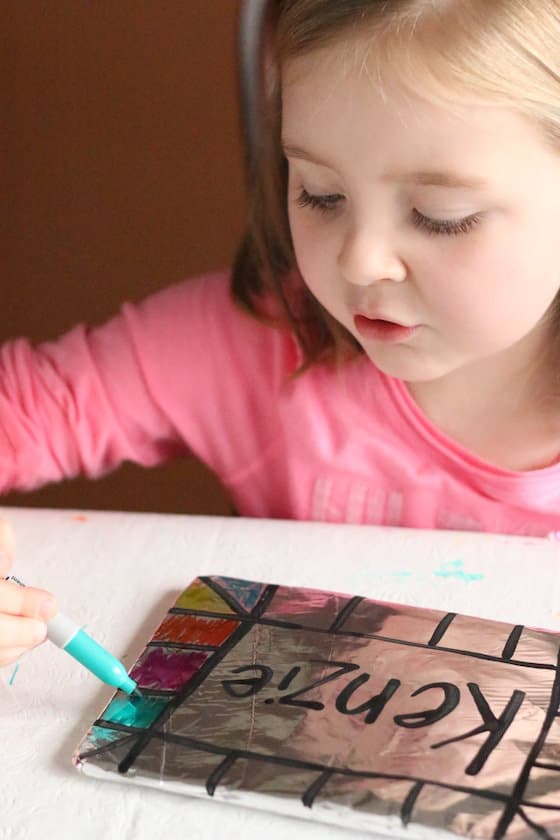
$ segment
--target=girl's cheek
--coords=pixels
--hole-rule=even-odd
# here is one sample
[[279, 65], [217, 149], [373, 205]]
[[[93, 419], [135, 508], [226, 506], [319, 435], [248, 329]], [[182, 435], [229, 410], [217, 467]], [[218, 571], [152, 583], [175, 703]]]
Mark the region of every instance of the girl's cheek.
[[325, 255], [325, 244], [322, 228], [306, 218], [294, 217], [291, 227], [292, 239], [296, 254], [300, 259], [312, 262], [322, 261]]
[[294, 243], [298, 242], [303, 244], [312, 241], [317, 238], [317, 234], [313, 220], [309, 218], [310, 212], [305, 213], [301, 208], [295, 207], [288, 214], [292, 239]]
[[[467, 318], [473, 307], [477, 308], [476, 300], [481, 296], [480, 291], [483, 287], [478, 269], [457, 259], [444, 259], [441, 254], [433, 254], [433, 259], [425, 260], [421, 266], [417, 266], [413, 271], [417, 288], [421, 298], [428, 307], [430, 312], [438, 315], [440, 319], [450, 323]], [[486, 296], [486, 306], [489, 300]]]

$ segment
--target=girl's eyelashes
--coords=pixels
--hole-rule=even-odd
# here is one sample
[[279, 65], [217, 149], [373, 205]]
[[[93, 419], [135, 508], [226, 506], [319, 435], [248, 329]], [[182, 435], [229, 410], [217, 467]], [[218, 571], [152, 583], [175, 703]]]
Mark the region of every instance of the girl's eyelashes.
[[425, 230], [427, 233], [437, 235], [458, 235], [468, 233], [482, 221], [482, 214], [474, 214], [466, 218], [455, 220], [436, 220], [425, 216], [415, 209], [412, 210], [412, 222], [415, 227]]
[[[414, 208], [412, 214], [412, 224], [417, 228], [424, 230], [431, 235], [458, 235], [468, 233], [482, 221], [482, 214], [474, 214], [466, 218], [454, 220], [436, 220], [422, 214]], [[298, 206], [315, 210], [325, 214], [334, 212], [345, 198], [340, 194], [311, 195], [306, 189], [302, 188], [296, 199]]]
[[319, 196], [310, 194], [304, 187], [300, 191], [296, 201], [299, 206], [304, 208], [308, 207], [314, 210], [318, 210], [325, 213], [334, 211], [344, 198], [341, 194], [328, 194]]

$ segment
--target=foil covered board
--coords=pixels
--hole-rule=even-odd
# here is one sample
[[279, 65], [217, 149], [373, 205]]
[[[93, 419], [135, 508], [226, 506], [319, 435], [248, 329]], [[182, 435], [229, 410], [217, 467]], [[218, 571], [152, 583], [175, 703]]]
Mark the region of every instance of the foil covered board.
[[471, 617], [328, 592], [213, 576], [194, 579], [166, 614], [130, 672], [144, 696], [131, 699], [118, 691], [90, 728], [74, 753], [74, 765], [89, 775], [298, 816], [395, 837], [551, 838], [560, 836], [560, 634]]

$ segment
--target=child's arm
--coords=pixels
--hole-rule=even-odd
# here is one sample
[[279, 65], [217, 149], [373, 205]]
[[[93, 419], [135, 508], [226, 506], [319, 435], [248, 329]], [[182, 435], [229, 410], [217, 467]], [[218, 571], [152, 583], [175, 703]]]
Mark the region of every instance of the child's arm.
[[[236, 307], [231, 300], [227, 272], [184, 281], [133, 305], [125, 305], [119, 315], [98, 328], [76, 327], [59, 340], [35, 346], [23, 339], [8, 341], [0, 346], [0, 494], [12, 489], [25, 490], [75, 475], [100, 476], [127, 459], [148, 467], [173, 457], [192, 453], [207, 464], [228, 487], [228, 479], [258, 461], [278, 437], [278, 394], [298, 360], [293, 339], [263, 325]], [[41, 615], [41, 602], [48, 593], [3, 582], [11, 562], [7, 557], [0, 561], [0, 664], [6, 664], [35, 643], [32, 633], [38, 628], [44, 639], [44, 620], [56, 611], [54, 606]]]
[[294, 340], [282, 331], [270, 329], [235, 306], [230, 297], [229, 274], [225, 272], [180, 282], [136, 304], [125, 304], [119, 315], [98, 328], [76, 327], [60, 339], [34, 347], [23, 338], [0, 345], [0, 494], [14, 489], [24, 491], [79, 474], [94, 478], [107, 473], [126, 460], [150, 467], [176, 456], [196, 455], [227, 485], [230, 477], [258, 459], [277, 437], [278, 416], [277, 399], [296, 361]]
[[10, 530], [5, 523], [0, 523], [0, 667], [12, 663], [27, 650], [43, 641], [46, 636], [46, 622], [56, 614], [57, 606], [54, 598], [46, 591], [25, 587], [21, 587], [3, 580], [13, 563], [13, 538]]
[[[58, 340], [34, 346], [26, 339], [9, 340], [0, 346], [0, 492], [35, 489], [47, 483], [83, 474], [93, 478], [101, 476], [127, 460], [147, 466], [155, 465], [187, 449], [159, 406], [145, 372], [141, 355], [147, 342], [165, 345], [169, 324], [157, 322], [157, 302], [151, 305], [156, 310], [155, 323], [147, 328], [135, 307], [124, 308], [133, 315], [120, 314], [104, 325], [92, 329], [80, 324]], [[136, 314], [135, 333], [129, 322]], [[188, 359], [182, 358], [182, 366], [188, 365]]]

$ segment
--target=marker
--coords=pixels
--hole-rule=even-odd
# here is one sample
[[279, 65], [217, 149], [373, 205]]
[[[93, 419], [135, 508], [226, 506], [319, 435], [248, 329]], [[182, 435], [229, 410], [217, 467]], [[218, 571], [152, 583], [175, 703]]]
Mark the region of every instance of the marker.
[[[121, 690], [128, 695], [142, 696], [138, 689], [135, 681], [130, 678], [124, 665], [91, 637], [78, 625], [62, 613], [58, 613], [54, 618], [47, 622], [47, 636], [55, 645], [64, 650], [102, 681], [111, 686]], [[16, 576], [9, 576], [4, 579], [21, 586], [25, 586]]]

